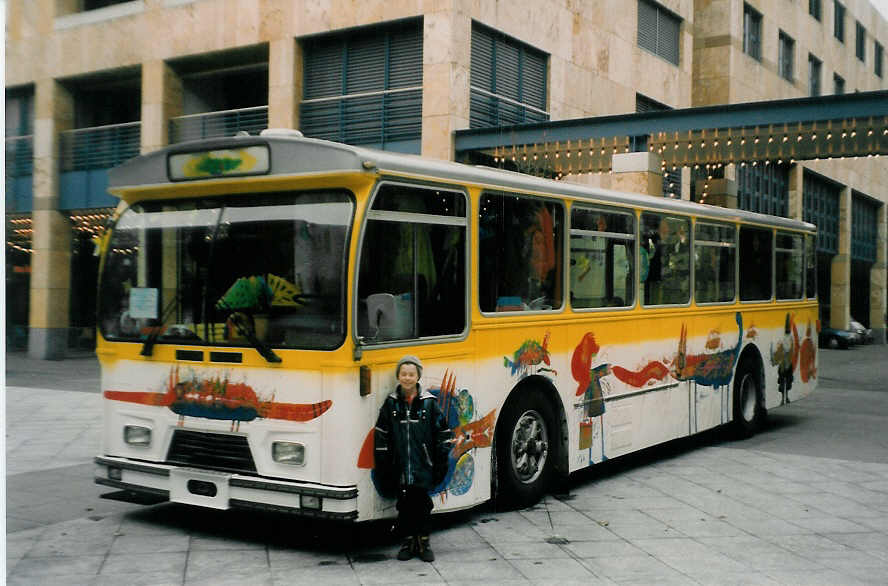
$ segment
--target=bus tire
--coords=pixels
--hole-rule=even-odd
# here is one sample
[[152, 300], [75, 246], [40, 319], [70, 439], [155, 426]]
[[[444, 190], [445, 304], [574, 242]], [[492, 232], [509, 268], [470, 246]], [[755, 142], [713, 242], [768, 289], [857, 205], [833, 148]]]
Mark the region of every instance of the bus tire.
[[762, 399], [761, 377], [753, 359], [746, 359], [741, 362], [737, 369], [734, 380], [733, 399], [734, 423], [734, 430], [739, 438], [748, 438], [755, 434], [760, 428], [763, 422], [765, 414]]
[[523, 392], [505, 406], [500, 416], [496, 439], [497, 473], [498, 477], [497, 490], [498, 501], [508, 507], [525, 508], [537, 503], [550, 487], [556, 464], [558, 434], [551, 406], [540, 393]]

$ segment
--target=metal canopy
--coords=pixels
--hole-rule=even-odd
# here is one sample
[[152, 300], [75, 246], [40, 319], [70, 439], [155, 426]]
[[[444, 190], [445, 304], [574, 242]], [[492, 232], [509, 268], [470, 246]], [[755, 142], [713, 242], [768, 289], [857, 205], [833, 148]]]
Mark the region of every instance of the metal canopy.
[[503, 127], [455, 131], [456, 160], [491, 163], [538, 175], [610, 172], [613, 154], [646, 149], [661, 155], [663, 168], [702, 165], [789, 163], [801, 160], [888, 155], [888, 89], [862, 93], [726, 105], [568, 120]]

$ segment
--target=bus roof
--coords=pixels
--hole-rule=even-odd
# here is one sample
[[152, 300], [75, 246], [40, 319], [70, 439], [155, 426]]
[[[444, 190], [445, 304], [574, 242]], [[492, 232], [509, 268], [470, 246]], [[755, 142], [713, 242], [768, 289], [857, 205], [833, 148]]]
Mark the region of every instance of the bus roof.
[[[293, 131], [265, 131], [259, 136], [238, 136], [181, 143], [130, 159], [109, 172], [109, 191], [118, 195], [129, 188], [170, 183], [169, 159], [172, 155], [241, 149], [246, 147], [267, 145], [269, 150], [268, 175], [345, 172], [366, 172], [415, 176], [455, 184], [473, 184], [493, 189], [514, 190], [569, 197], [596, 202], [704, 216], [716, 220], [750, 222], [798, 230], [812, 231], [817, 228], [813, 224], [781, 217], [667, 198], [653, 198], [648, 195], [622, 192], [549, 179], [483, 166], [473, 166], [447, 161], [354, 146], [317, 139], [306, 138]], [[196, 179], [219, 181], [218, 176]]]

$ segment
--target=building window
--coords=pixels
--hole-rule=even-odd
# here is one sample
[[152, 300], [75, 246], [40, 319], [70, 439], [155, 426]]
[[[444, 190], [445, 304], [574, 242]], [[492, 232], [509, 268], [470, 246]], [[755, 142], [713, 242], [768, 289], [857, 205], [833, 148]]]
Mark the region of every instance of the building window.
[[[680, 197], [682, 190], [681, 169], [674, 169], [668, 166], [663, 173], [663, 193], [664, 197]], [[672, 109], [671, 107], [641, 94], [636, 93], [636, 113], [667, 111]], [[646, 151], [647, 147], [646, 143], [647, 137], [645, 136], [640, 150]]]
[[473, 22], [471, 48], [470, 128], [477, 128], [533, 122], [547, 121], [550, 117], [546, 110], [547, 98], [547, 69], [548, 55], [527, 45], [480, 24]]
[[678, 66], [680, 57], [680, 31], [681, 19], [661, 6], [648, 0], [639, 0], [638, 7], [638, 46], [657, 55]]
[[837, 1], [834, 1], [834, 37], [844, 44], [845, 36], [845, 7]]
[[737, 167], [738, 197], [738, 208], [744, 210], [784, 217], [788, 217], [789, 209], [789, 174], [787, 165], [757, 165], [745, 164]]
[[845, 93], [845, 81], [842, 77], [837, 74], [834, 74], [834, 95], [840, 95]]
[[821, 93], [821, 76], [822, 62], [812, 54], [809, 54], [808, 60], [809, 66], [809, 96], [819, 96]]
[[762, 15], [747, 4], [744, 4], [743, 52], [757, 60], [761, 61], [761, 37]]
[[794, 40], [781, 30], [779, 33], [778, 56], [778, 67], [780, 76], [787, 80], [792, 81], [794, 74]]
[[803, 220], [817, 225], [816, 246], [817, 252], [829, 255], [837, 254], [838, 250], [839, 230], [839, 206], [840, 188], [833, 183], [806, 171], [803, 180]]
[[883, 47], [877, 40], [874, 45], [874, 72], [880, 79], [883, 75], [883, 69], [882, 65], [883, 61]]
[[865, 41], [866, 31], [863, 25], [858, 21], [856, 24], [856, 55], [859, 60], [865, 61]]
[[304, 40], [304, 99], [300, 106], [301, 129], [306, 136], [409, 153], [419, 153], [422, 121], [422, 21], [412, 20], [385, 27], [375, 27], [342, 34], [328, 35]]
[[809, 5], [808, 10], [810, 15], [816, 19], [816, 20], [821, 21], [822, 11], [821, 0], [809, 0]]

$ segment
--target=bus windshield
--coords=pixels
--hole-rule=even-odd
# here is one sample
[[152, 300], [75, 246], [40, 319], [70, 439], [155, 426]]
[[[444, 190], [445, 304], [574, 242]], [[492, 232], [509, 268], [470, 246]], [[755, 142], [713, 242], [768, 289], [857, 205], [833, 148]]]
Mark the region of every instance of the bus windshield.
[[347, 244], [354, 206], [352, 197], [342, 190], [315, 192], [289, 192], [144, 202], [133, 205], [121, 215], [112, 232], [100, 284], [98, 316], [103, 335], [109, 340], [240, 346], [255, 343], [281, 348], [330, 349], [340, 346], [345, 336], [345, 296]]

